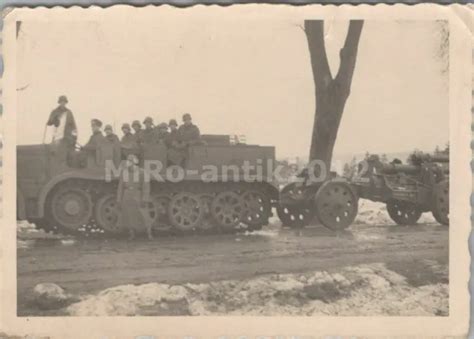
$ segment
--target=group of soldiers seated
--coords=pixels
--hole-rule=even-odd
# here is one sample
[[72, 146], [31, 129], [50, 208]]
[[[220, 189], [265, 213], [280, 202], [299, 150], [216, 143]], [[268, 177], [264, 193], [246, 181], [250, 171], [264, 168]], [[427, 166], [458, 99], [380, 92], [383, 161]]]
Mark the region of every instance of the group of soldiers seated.
[[58, 107], [52, 111], [47, 122], [47, 126], [53, 126], [56, 132], [62, 124], [63, 136], [52, 140], [61, 140], [68, 154], [68, 162], [83, 167], [87, 159], [96, 156], [103, 143], [109, 143], [115, 147], [114, 160], [120, 161], [127, 158], [128, 154], [135, 154], [139, 159], [143, 160], [145, 145], [160, 144], [167, 148], [167, 165], [178, 165], [183, 166], [189, 146], [203, 144], [199, 129], [192, 121], [191, 115], [187, 113], [182, 116], [182, 125], [178, 127], [176, 119], [171, 119], [168, 124], [163, 122], [155, 126], [152, 117], [146, 117], [143, 122], [144, 128], [138, 120], [133, 121], [132, 124], [124, 123], [121, 127], [123, 134], [121, 139], [115, 134], [111, 125], [105, 125], [103, 134], [102, 129], [103, 123], [97, 119], [91, 119], [92, 136], [84, 146], [80, 146], [80, 152], [75, 152], [77, 137], [77, 129], [73, 113], [65, 106], [68, 102], [67, 97], [63, 95], [58, 98]]
[[192, 123], [191, 114], [185, 113], [182, 118], [183, 123], [179, 128], [176, 119], [172, 119], [167, 123], [161, 123], [155, 126], [152, 117], [146, 117], [143, 122], [144, 128], [138, 120], [133, 121], [131, 125], [125, 122], [121, 127], [123, 134], [121, 139], [115, 134], [111, 125], [105, 125], [104, 129], [105, 135], [102, 134], [102, 122], [96, 118], [91, 120], [92, 135], [87, 143], [82, 148], [83, 151], [90, 152], [95, 152], [102, 143], [110, 143], [119, 148], [121, 159], [125, 159], [129, 154], [135, 154], [140, 160], [143, 156], [143, 149], [145, 145], [156, 144], [160, 144], [168, 148], [168, 165], [182, 165], [186, 157], [186, 151], [189, 146], [194, 145], [202, 144], [199, 128]]

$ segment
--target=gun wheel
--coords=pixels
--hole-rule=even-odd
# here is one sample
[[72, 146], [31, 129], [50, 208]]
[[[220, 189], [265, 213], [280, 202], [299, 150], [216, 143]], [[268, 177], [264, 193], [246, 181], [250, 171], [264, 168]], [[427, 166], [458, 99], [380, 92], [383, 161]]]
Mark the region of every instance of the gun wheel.
[[95, 218], [97, 225], [103, 229], [106, 233], [111, 234], [118, 234], [123, 232], [123, 228], [120, 226], [118, 221], [119, 217], [119, 208], [116, 195], [111, 193], [103, 195], [97, 202], [95, 209]]
[[434, 218], [440, 223], [444, 225], [449, 225], [449, 181], [444, 180], [435, 185], [433, 192], [432, 213]]
[[308, 225], [314, 217], [314, 212], [311, 208], [295, 205], [287, 206], [277, 205], [277, 214], [283, 225], [283, 226], [287, 226], [291, 228], [301, 228]]
[[198, 195], [186, 192], [175, 194], [171, 200], [169, 204], [168, 211], [169, 218], [172, 225], [176, 228], [181, 231], [190, 231], [196, 228], [200, 223], [202, 219], [203, 215], [203, 210], [201, 202]]
[[328, 228], [335, 231], [345, 229], [352, 224], [357, 214], [358, 208], [358, 198], [351, 188], [347, 183], [342, 182], [328, 181], [323, 184], [318, 190], [315, 197], [316, 214], [321, 223]]
[[212, 203], [211, 210], [212, 215], [217, 222], [219, 226], [226, 230], [232, 229], [238, 225], [241, 221], [243, 217], [245, 208], [244, 204], [240, 196], [233, 192], [228, 191], [219, 193], [214, 199]]
[[51, 211], [53, 219], [68, 232], [76, 233], [88, 223], [93, 213], [92, 203], [90, 194], [86, 190], [76, 187], [64, 186], [55, 191], [51, 199]]
[[412, 203], [407, 202], [403, 201], [397, 201], [389, 201], [386, 205], [388, 213], [392, 220], [396, 222], [399, 225], [415, 225], [421, 216], [422, 212], [419, 207]]

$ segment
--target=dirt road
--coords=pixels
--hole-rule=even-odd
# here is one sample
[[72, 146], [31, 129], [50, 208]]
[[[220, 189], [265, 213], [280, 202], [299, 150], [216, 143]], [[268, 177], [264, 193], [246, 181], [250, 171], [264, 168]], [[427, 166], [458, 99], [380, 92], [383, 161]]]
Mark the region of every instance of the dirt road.
[[[301, 230], [286, 229], [276, 225], [252, 234], [195, 235], [182, 237], [168, 236], [151, 241], [141, 240], [136, 241], [87, 239], [63, 240], [43, 240], [29, 241], [18, 249], [18, 315], [45, 314], [30, 307], [28, 301], [34, 285], [44, 282], [52, 282], [60, 285], [70, 293], [77, 295], [89, 294], [112, 286], [156, 282], [173, 284], [207, 282], [228, 279], [245, 279], [273, 273], [295, 273], [319, 270], [331, 271], [346, 266], [370, 263], [384, 263], [388, 268], [406, 277], [413, 286], [447, 282], [448, 246], [448, 228], [434, 223], [413, 226], [375, 225], [354, 225], [341, 234], [336, 234], [321, 227], [312, 227]], [[445, 273], [434, 272], [426, 262], [434, 263], [446, 268]]]

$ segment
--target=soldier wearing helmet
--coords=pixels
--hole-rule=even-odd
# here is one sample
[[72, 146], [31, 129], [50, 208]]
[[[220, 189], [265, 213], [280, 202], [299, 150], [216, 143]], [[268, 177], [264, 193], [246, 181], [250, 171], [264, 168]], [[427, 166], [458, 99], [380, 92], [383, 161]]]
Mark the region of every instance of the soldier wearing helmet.
[[192, 123], [192, 119], [190, 113], [186, 113], [182, 115], [183, 124], [179, 128], [177, 138], [179, 142], [186, 146], [198, 144], [200, 141], [200, 131], [198, 127]]
[[168, 130], [168, 126], [165, 122], [161, 123], [156, 127], [157, 142], [161, 144], [165, 144], [166, 142], [166, 140], [169, 134]]
[[143, 124], [145, 125], [145, 129], [142, 130], [142, 137], [143, 135], [142, 143], [148, 144], [152, 144], [157, 142], [157, 136], [154, 127], [153, 119], [149, 116], [144, 119]]
[[60, 140], [64, 142], [66, 146], [69, 151], [74, 151], [75, 146], [77, 139], [77, 128], [74, 117], [71, 111], [66, 107], [68, 100], [65, 95], [61, 95], [58, 99], [58, 107], [53, 110], [50, 114], [47, 122], [47, 126], [54, 126], [55, 129], [54, 134], [54, 140]]
[[178, 129], [178, 125], [176, 120], [175, 119], [171, 119], [169, 122], [168, 127], [169, 125], [169, 131], [167, 136], [165, 140], [165, 143], [167, 147], [172, 147], [177, 141]]
[[108, 124], [104, 127], [105, 137], [106, 140], [111, 142], [114, 143], [118, 143], [120, 142], [118, 137], [113, 131], [113, 130], [112, 126]]
[[132, 123], [132, 127], [134, 131], [134, 135], [135, 141], [137, 144], [137, 145], [141, 145], [143, 141], [143, 130], [140, 121], [136, 120], [135, 119]]
[[135, 135], [131, 133], [131, 129], [130, 124], [126, 123], [124, 123], [121, 128], [123, 133], [122, 140], [121, 138], [122, 158], [126, 159], [128, 155], [133, 154], [138, 155], [139, 153], [139, 149], [137, 141]]

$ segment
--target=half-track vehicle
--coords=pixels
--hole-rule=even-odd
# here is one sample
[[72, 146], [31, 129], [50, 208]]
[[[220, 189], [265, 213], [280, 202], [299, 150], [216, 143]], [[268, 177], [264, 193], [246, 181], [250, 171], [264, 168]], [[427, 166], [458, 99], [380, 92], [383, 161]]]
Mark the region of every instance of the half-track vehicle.
[[[142, 150], [143, 160], [161, 161], [162, 166], [160, 173], [163, 180], [156, 180], [152, 175], [150, 184], [152, 201], [147, 205], [148, 212], [153, 219], [153, 230], [158, 231], [185, 231], [218, 229], [226, 231], [245, 226], [249, 229], [258, 229], [267, 224], [272, 210], [278, 199], [278, 190], [272, 181], [271, 164], [275, 159], [275, 147], [240, 144], [231, 144], [229, 136], [215, 135], [202, 135], [203, 145], [189, 146], [184, 167], [184, 177], [179, 180], [168, 171], [166, 146], [157, 143], [144, 145]], [[116, 197], [118, 182], [118, 174], [107, 177], [106, 164], [111, 161], [118, 167], [116, 147], [104, 142], [95, 153], [88, 156], [85, 163], [74, 162], [76, 149], [71, 153], [60, 137], [54, 141], [35, 145], [21, 145], [17, 147], [17, 220], [26, 220], [45, 230], [68, 233], [95, 232], [110, 234], [117, 234], [123, 231], [117, 226], [118, 212]], [[210, 180], [203, 180], [203, 176], [210, 165], [217, 169], [217, 175]], [[242, 170], [246, 166], [246, 172]]]

